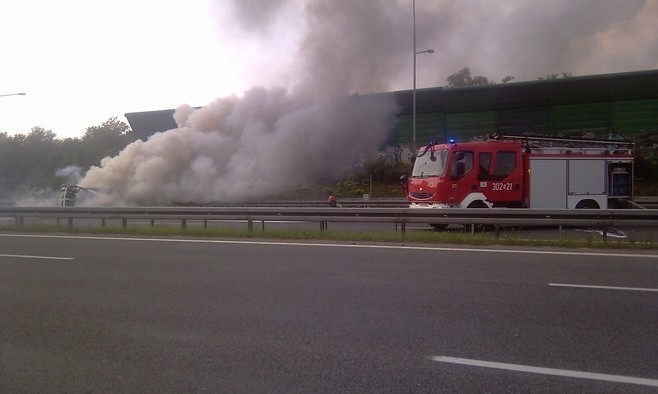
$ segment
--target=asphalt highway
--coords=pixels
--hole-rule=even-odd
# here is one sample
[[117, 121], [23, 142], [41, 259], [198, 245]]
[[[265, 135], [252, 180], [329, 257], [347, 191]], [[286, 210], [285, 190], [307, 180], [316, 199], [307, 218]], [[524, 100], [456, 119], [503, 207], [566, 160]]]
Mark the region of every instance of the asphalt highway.
[[618, 251], [448, 247], [436, 245], [384, 245], [271, 242], [255, 240], [203, 240], [0, 234], [0, 393], [97, 392], [305, 392], [535, 392], [658, 393], [658, 252]]

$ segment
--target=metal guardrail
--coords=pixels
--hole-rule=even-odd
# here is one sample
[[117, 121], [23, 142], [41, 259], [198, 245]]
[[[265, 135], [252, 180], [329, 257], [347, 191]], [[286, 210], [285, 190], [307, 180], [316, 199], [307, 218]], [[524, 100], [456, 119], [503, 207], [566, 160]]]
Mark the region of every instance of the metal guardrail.
[[396, 232], [399, 224], [403, 236], [408, 223], [444, 224], [479, 225], [495, 225], [497, 237], [501, 226], [560, 226], [567, 225], [597, 227], [603, 228], [603, 238], [606, 239], [607, 228], [622, 224], [642, 226], [658, 226], [658, 209], [606, 210], [513, 209], [505, 208], [483, 209], [427, 209], [393, 208], [267, 207], [0, 207], [0, 218], [14, 218], [16, 226], [23, 226], [25, 218], [54, 218], [68, 220], [68, 226], [72, 228], [75, 219], [100, 219], [103, 226], [108, 219], [121, 220], [124, 229], [130, 220], [150, 220], [152, 226], [156, 220], [180, 220], [183, 228], [187, 227], [187, 221], [200, 220], [207, 226], [207, 221], [242, 220], [247, 222], [249, 230], [253, 230], [253, 222], [261, 222], [263, 227], [267, 221], [302, 221], [319, 223], [321, 231], [326, 231], [328, 222], [374, 222], [395, 224]]
[[634, 202], [645, 208], [650, 209], [654, 209], [658, 208], [658, 197], [653, 197], [645, 196], [643, 197], [635, 197]]
[[[326, 199], [316, 200], [280, 200], [258, 201], [231, 203], [224, 203], [208, 204], [208, 206], [221, 207], [327, 207], [328, 203]], [[362, 207], [379, 208], [388, 207], [405, 208], [409, 207], [409, 201], [403, 198], [378, 198], [372, 199], [350, 198], [341, 198], [340, 202], [343, 207]], [[658, 208], [658, 197], [646, 197], [636, 197], [634, 202], [644, 208]], [[0, 207], [12, 207], [16, 206], [14, 201], [0, 201]], [[190, 205], [180, 204], [181, 207], [186, 206], [194, 207], [198, 205]]]
[[[232, 203], [224, 203], [213, 205], [220, 207], [262, 207], [266, 206], [289, 207], [328, 207], [327, 200], [276, 200], [274, 201], [265, 201], [245, 202], [230, 204]], [[370, 199], [366, 200], [357, 198], [339, 199], [342, 207], [366, 207], [375, 208], [390, 207], [405, 208], [409, 207], [409, 201], [405, 199], [388, 198], [384, 199]], [[642, 196], [644, 197], [635, 197], [634, 202], [635, 208], [654, 209], [658, 209], [658, 197]]]
[[[221, 207], [329, 207], [328, 202], [325, 198], [321, 200], [281, 200], [255, 201], [235, 203], [225, 203], [209, 204], [210, 206]], [[343, 207], [368, 207], [375, 208], [390, 207], [405, 208], [409, 207], [409, 200], [398, 198], [363, 199], [359, 198], [341, 198], [339, 201]]]

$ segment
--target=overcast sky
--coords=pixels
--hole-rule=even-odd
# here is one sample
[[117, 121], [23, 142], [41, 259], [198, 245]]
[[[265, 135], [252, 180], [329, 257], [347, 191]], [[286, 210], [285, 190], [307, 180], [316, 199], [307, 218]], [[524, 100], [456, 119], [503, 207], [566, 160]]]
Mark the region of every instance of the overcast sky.
[[[241, 94], [255, 86], [293, 88], [301, 81], [329, 78], [316, 86], [324, 90], [337, 86], [352, 93], [411, 89], [413, 71], [412, 0], [118, 0], [103, 2], [79, 0], [23, 0], [0, 2], [0, 95], [25, 92], [25, 96], [0, 96], [0, 133], [27, 134], [34, 125], [54, 131], [60, 138], [81, 136], [87, 127], [99, 125], [109, 118], [131, 112], [176, 108], [182, 104], [204, 106], [218, 98]], [[436, 53], [418, 55], [418, 87], [442, 86], [449, 75], [468, 65], [474, 74], [498, 81], [511, 74], [517, 83], [554, 73], [571, 72], [573, 76], [658, 69], [658, 0], [416, 0], [417, 50], [435, 49]]]

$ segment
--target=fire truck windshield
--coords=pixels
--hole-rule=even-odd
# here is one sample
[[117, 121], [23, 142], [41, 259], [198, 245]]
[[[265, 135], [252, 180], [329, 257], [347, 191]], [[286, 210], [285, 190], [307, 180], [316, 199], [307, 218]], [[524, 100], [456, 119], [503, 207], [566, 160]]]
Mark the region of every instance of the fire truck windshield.
[[448, 153], [447, 149], [442, 149], [433, 151], [427, 150], [419, 154], [415, 161], [412, 173], [412, 177], [426, 177], [430, 176], [435, 177], [440, 177], [444, 175], [446, 168]]

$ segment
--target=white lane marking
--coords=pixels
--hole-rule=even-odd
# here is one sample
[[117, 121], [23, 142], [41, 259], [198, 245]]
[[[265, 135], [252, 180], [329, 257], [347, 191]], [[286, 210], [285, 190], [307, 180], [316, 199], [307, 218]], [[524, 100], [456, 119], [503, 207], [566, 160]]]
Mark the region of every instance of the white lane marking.
[[69, 257], [65, 257], [47, 256], [43, 256], [23, 255], [22, 255], [0, 254], [0, 257], [24, 258], [35, 259], [41, 259], [62, 260], [72, 260], [75, 258]]
[[465, 248], [448, 247], [389, 245], [330, 243], [281, 242], [273, 241], [260, 241], [201, 239], [146, 238], [132, 237], [75, 236], [66, 236], [30, 234], [0, 234], [0, 237], [21, 237], [67, 239], [129, 241], [158, 242], [203, 243], [264, 245], [277, 246], [341, 247], [350, 248], [381, 249], [423, 250], [430, 251], [442, 251], [488, 253], [550, 255], [605, 257], [644, 258], [658, 259], [658, 254], [618, 253], [559, 251], [537, 250], [507, 249]]
[[646, 288], [626, 287], [604, 286], [591, 285], [569, 284], [553, 283], [549, 283], [549, 286], [560, 287], [584, 288], [599, 289], [618, 290], [635, 291], [658, 292], [658, 288]]
[[433, 361], [456, 364], [480, 367], [525, 372], [539, 374], [560, 376], [623, 383], [640, 385], [658, 387], [658, 380], [644, 378], [596, 373], [568, 370], [538, 367], [523, 365], [494, 362], [488, 361], [442, 356], [432, 356], [428, 358]]

